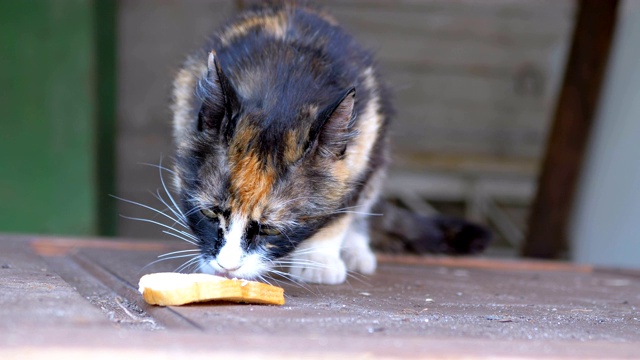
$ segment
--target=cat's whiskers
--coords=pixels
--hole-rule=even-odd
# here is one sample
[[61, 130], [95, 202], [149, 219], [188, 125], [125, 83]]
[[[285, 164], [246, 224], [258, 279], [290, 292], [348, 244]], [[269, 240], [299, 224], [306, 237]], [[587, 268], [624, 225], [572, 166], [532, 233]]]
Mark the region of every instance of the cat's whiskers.
[[186, 231], [177, 228], [178, 225], [188, 231], [187, 216], [200, 209], [196, 207], [189, 210], [186, 215], [178, 205], [168, 188], [163, 176], [164, 170], [175, 175], [175, 171], [162, 166], [162, 158], [159, 165], [151, 164], [144, 164], [158, 168], [161, 183], [164, 194], [159, 189], [152, 195], [164, 205], [166, 209], [161, 211], [151, 206], [141, 203], [112, 195], [114, 198], [127, 203], [141, 207], [172, 221], [171, 225], [149, 218], [137, 217], [133, 217], [121, 215], [124, 218], [132, 220], [154, 224], [163, 228], [162, 233], [175, 237], [197, 247], [192, 249], [174, 251], [159, 255], [157, 260], [151, 262], [143, 267], [140, 271], [142, 271], [150, 266], [164, 261], [187, 258], [185, 262], [173, 271], [179, 272], [191, 269], [194, 270], [200, 267], [199, 263], [201, 258], [199, 246], [201, 240], [194, 235]]
[[283, 234], [281, 235], [284, 235], [292, 246], [295, 247], [295, 244], [294, 243], [289, 236], [286, 231], [283, 230], [281, 233]]
[[189, 210], [185, 213], [185, 217], [187, 217], [201, 210], [202, 210], [202, 208], [198, 206], [195, 206]]
[[162, 164], [162, 157], [159, 164], [147, 163], [141, 163], [139, 164], [144, 165], [154, 167], [170, 173], [173, 175], [176, 175], [176, 173], [173, 169], [165, 167]]
[[366, 216], [383, 216], [383, 214], [377, 213], [362, 212], [354, 211], [342, 210], [341, 212], [340, 210], [333, 213], [331, 213], [331, 215], [336, 214], [354, 214]]
[[192, 258], [199, 255], [200, 254], [177, 254], [175, 255], [170, 255], [162, 257], [158, 256], [160, 258], [157, 260], [153, 263], [158, 262], [182, 258]]
[[166, 213], [148, 205], [143, 204], [135, 201], [126, 199], [113, 195], [110, 196], [118, 200], [123, 201], [127, 203], [142, 207], [146, 209], [150, 210], [160, 215], [169, 219], [175, 223], [180, 225], [186, 228], [188, 228], [186, 224], [175, 218], [171, 216]]
[[195, 246], [199, 246], [199, 239], [193, 239], [186, 238], [181, 235], [179, 235], [167, 230], [163, 230], [162, 233], [172, 236], [191, 244]]
[[289, 273], [285, 271], [278, 270], [278, 268], [282, 268], [283, 266], [279, 264], [280, 260], [271, 259], [264, 254], [260, 255], [264, 263], [270, 264], [266, 273], [259, 275], [260, 278], [267, 277], [278, 283], [281, 282], [270, 274], [275, 274], [288, 281], [306, 290], [311, 292], [304, 281], [299, 277], [295, 275]]
[[272, 278], [265, 274], [266, 275], [259, 275], [261, 274], [257, 275], [257, 279], [261, 280], [260, 281], [272, 286], [274, 285], [269, 281], [266, 279], [269, 278], [272, 280], [276, 280]]
[[[180, 266], [173, 271], [175, 272], [182, 272], [187, 269], [194, 266], [199, 267], [199, 256], [197, 255], [193, 255], [192, 254], [193, 258], [187, 261]], [[193, 272], [193, 270], [189, 271], [185, 271], [188, 272]]]
[[384, 214], [359, 211], [355, 211], [359, 208], [362, 208], [366, 206], [364, 205], [355, 205], [353, 206], [345, 207], [337, 209], [333, 214], [337, 214], [346, 213], [362, 215], [367, 216], [381, 216]]
[[366, 205], [359, 204], [361, 205], [356, 205], [344, 207], [337, 210], [343, 210], [356, 209], [364, 207]]
[[154, 195], [155, 198], [159, 200], [162, 204], [166, 206], [165, 210], [169, 210], [174, 216], [171, 216], [150, 206], [124, 199], [118, 198], [118, 199], [143, 207], [161, 214], [170, 219], [176, 224], [180, 224], [183, 228], [188, 228], [186, 216], [182, 212], [180, 208], [175, 201], [175, 200], [169, 191], [163, 176], [163, 171], [166, 171], [175, 175], [175, 171], [162, 166], [162, 157], [158, 164], [142, 163], [143, 165], [155, 167], [159, 169], [159, 175], [163, 190], [170, 201], [171, 205], [163, 198], [158, 189]]
[[197, 261], [199, 257], [199, 254], [187, 254], [185, 255], [176, 255], [161, 257], [162, 255], [158, 256], [159, 259], [153, 261], [141, 268], [139, 272], [143, 271], [147, 268], [153, 265], [164, 261], [177, 259], [184, 258], [192, 258], [186, 262], [188, 262], [195, 261], [193, 260]]
[[[274, 274], [303, 289], [312, 293], [313, 293], [306, 282], [298, 276], [286, 272], [273, 269], [268, 272]], [[282, 282], [268, 274], [264, 274], [278, 284]]]
[[317, 246], [313, 247], [301, 248], [296, 249], [293, 253], [286, 256], [281, 259], [290, 259], [298, 257], [300, 255], [306, 255], [318, 253], [328, 250], [332, 250], [331, 246]]
[[[308, 285], [303, 279], [298, 276], [289, 273], [284, 271], [274, 270], [270, 272], [276, 275], [299, 287], [304, 289], [308, 291], [312, 291], [311, 290]], [[281, 282], [278, 279], [271, 277], [269, 277], [273, 280], [277, 282]]]
[[[372, 285], [371, 283], [365, 280], [367, 276], [357, 272], [351, 271], [347, 271], [347, 275], [348, 279], [352, 279], [357, 281], [362, 284], [363, 284], [368, 287], [371, 287]], [[350, 285], [350, 283], [347, 279], [347, 283], [349, 283]]]
[[[179, 234], [195, 240], [195, 241], [199, 241], [195, 236], [184, 231], [176, 229], [168, 225], [159, 222], [154, 220], [143, 218], [124, 216], [126, 215], [122, 215], [120, 216], [126, 219], [144, 222], [151, 223], [165, 228], [178, 233]], [[186, 241], [186, 240], [181, 238], [181, 239]]]
[[[173, 208], [167, 204], [162, 197], [158, 196], [161, 201], [171, 210], [174, 215], [182, 220], [186, 225], [187, 220], [180, 208], [177, 204], [175, 200], [169, 191], [164, 180], [162, 170], [163, 172], [162, 161], [161, 157], [160, 162], [158, 169], [159, 169], [159, 175], [161, 182], [163, 188], [169, 199], [173, 205]], [[175, 174], [172, 170], [171, 172]]]
[[280, 222], [277, 226], [279, 230], [282, 230], [291, 231], [297, 227], [298, 225], [299, 227], [299, 222], [295, 220], [287, 220], [289, 221], [284, 221]]
[[325, 264], [318, 262], [307, 260], [273, 260], [274, 265], [281, 267], [298, 268], [314, 268], [323, 269], [327, 267]]
[[198, 252], [201, 250], [197, 249], [188, 249], [186, 250], [180, 250], [158, 255], [158, 258], [165, 258], [169, 256], [186, 253], [193, 252]]
[[365, 206], [363, 205], [356, 205], [352, 206], [340, 208], [333, 211], [311, 216], [307, 216], [304, 218], [308, 220], [311, 219], [320, 218], [333, 215], [340, 214], [353, 214], [365, 216], [383, 216], [383, 214], [352, 210], [353, 209], [357, 209]]
[[170, 211], [177, 220], [175, 223], [180, 225], [186, 228], [187, 226], [187, 219], [182, 213], [175, 210], [166, 202], [164, 198], [160, 195], [159, 190], [157, 190], [155, 194], [151, 194], [164, 205], [165, 205], [165, 209]]

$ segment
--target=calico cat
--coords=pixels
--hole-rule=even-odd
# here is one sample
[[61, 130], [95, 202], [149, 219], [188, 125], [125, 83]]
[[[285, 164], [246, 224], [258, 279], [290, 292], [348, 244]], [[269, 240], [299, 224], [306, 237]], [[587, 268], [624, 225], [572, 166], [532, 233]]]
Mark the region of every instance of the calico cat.
[[[301, 5], [283, 3], [279, 5], [263, 6], [244, 13], [215, 33], [203, 50], [190, 56], [175, 78], [173, 111], [174, 137], [176, 146], [175, 183], [181, 208], [200, 248], [200, 271], [227, 276], [253, 279], [282, 266], [287, 268], [291, 277], [308, 282], [334, 284], [344, 282], [348, 271], [370, 274], [376, 269], [376, 259], [370, 247], [368, 216], [378, 200], [388, 161], [388, 142], [387, 131], [391, 110], [388, 100], [390, 95], [383, 85], [371, 53], [364, 49], [324, 11]], [[423, 218], [415, 229], [431, 229], [426, 240], [420, 230], [412, 241], [439, 244], [453, 243], [443, 236], [449, 230], [436, 228], [438, 220]], [[483, 243], [485, 234], [475, 234], [469, 239], [456, 239], [465, 245], [449, 247], [455, 251], [466, 251], [470, 242]]]

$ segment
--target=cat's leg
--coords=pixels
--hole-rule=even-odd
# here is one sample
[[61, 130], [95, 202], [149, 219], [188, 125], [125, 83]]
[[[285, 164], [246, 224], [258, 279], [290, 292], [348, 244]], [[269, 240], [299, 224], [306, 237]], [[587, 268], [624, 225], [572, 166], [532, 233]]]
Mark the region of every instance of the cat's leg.
[[318, 232], [312, 237], [302, 242], [292, 254], [291, 259], [292, 264], [289, 269], [290, 274], [306, 282], [328, 284], [338, 284], [344, 282], [346, 278], [346, 268], [345, 264], [341, 258], [340, 253], [343, 241], [350, 227], [352, 216], [348, 214], [333, 222]]
[[381, 166], [371, 176], [361, 192], [358, 204], [355, 208], [354, 218], [343, 243], [343, 247], [341, 251], [341, 255], [346, 264], [348, 270], [359, 272], [365, 274], [371, 274], [376, 270], [377, 262], [375, 255], [370, 247], [370, 239], [368, 217], [377, 214], [371, 214], [371, 210], [378, 199], [380, 194], [385, 174], [385, 169]]
[[369, 228], [367, 220], [361, 216], [353, 220], [342, 245], [341, 256], [345, 263], [348, 270], [359, 272], [365, 274], [370, 274], [374, 273], [377, 265], [377, 261], [375, 255], [370, 247]]

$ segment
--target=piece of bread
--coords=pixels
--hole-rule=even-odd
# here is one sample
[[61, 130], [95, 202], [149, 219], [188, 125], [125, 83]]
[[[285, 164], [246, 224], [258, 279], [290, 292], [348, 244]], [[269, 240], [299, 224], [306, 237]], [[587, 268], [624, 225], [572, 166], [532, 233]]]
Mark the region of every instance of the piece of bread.
[[139, 282], [139, 290], [147, 303], [154, 305], [168, 306], [216, 300], [261, 304], [284, 305], [284, 292], [282, 288], [254, 281], [231, 279], [213, 275], [197, 273], [193, 274], [171, 273], [156, 273], [144, 275]]

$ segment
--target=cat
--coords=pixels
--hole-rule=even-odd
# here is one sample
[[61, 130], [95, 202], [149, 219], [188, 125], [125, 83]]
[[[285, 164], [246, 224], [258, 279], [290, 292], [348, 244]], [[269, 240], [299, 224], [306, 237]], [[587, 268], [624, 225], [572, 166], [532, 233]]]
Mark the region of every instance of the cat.
[[[188, 57], [175, 77], [173, 93], [173, 125], [176, 150], [174, 183], [182, 213], [199, 247], [199, 266], [201, 271], [231, 277], [254, 279], [286, 267], [290, 278], [310, 283], [337, 284], [344, 282], [348, 272], [374, 273], [377, 260], [370, 246], [369, 219], [379, 198], [389, 160], [388, 126], [391, 115], [390, 94], [380, 77], [372, 53], [362, 47], [340, 27], [334, 18], [319, 8], [287, 2], [256, 7], [241, 14], [214, 34], [202, 50]], [[462, 220], [452, 220], [456, 226], [441, 228], [443, 218], [417, 218], [409, 214], [404, 221], [391, 220], [387, 225], [414, 229], [407, 243], [415, 244], [413, 251], [475, 252], [485, 246], [487, 234]], [[459, 237], [461, 226], [480, 231]], [[457, 226], [453, 237], [447, 235]], [[394, 236], [403, 238], [397, 230]]]

